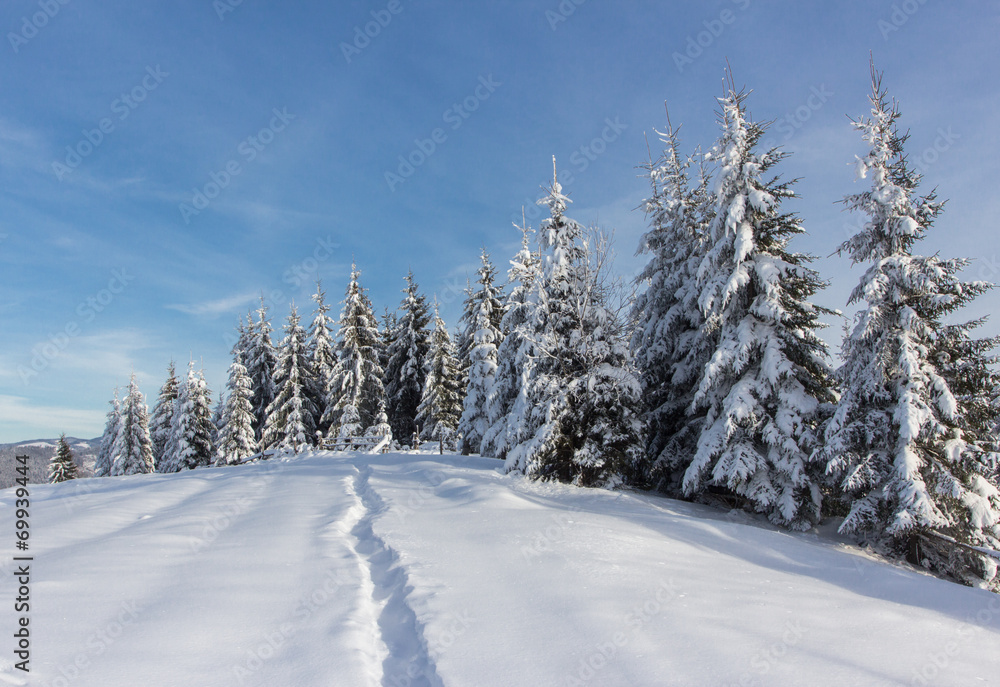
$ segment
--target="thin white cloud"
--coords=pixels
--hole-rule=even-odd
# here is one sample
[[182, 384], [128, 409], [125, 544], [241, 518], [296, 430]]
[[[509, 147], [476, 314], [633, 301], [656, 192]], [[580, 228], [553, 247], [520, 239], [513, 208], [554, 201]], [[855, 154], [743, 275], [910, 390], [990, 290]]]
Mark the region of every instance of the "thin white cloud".
[[65, 432], [69, 435], [82, 436], [92, 436], [99, 433], [104, 421], [105, 412], [98, 410], [86, 410], [34, 403], [25, 397], [0, 394], [0, 418], [3, 418], [2, 424], [12, 429], [23, 428], [21, 433], [26, 438], [51, 438], [33, 436], [37, 431]]
[[169, 304], [164, 307], [187, 314], [200, 317], [216, 317], [220, 315], [238, 312], [246, 305], [257, 299], [259, 295], [255, 293], [246, 293], [223, 298], [190, 304]]

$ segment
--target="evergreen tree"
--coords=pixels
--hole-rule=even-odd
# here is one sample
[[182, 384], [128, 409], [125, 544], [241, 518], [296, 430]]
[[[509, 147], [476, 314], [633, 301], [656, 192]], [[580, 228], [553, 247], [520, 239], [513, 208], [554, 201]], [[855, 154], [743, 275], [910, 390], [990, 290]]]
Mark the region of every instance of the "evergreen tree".
[[946, 326], [943, 320], [991, 287], [986, 283], [960, 281], [958, 274], [969, 261], [913, 255], [913, 248], [931, 226], [943, 208], [934, 193], [917, 196], [920, 176], [910, 169], [903, 149], [907, 136], [897, 131], [898, 109], [881, 85], [881, 75], [872, 67], [871, 113], [852, 122], [871, 148], [857, 163], [858, 177], [871, 179], [871, 189], [845, 198], [847, 210], [863, 212], [868, 218], [862, 230], [841, 245], [839, 252], [869, 266], [848, 302], [862, 306], [843, 345], [844, 364], [838, 372], [843, 390], [838, 409], [826, 429], [827, 446], [821, 452], [850, 509], [840, 528], [891, 554], [908, 556], [912, 561], [970, 584], [999, 588], [996, 561], [969, 547], [1000, 548], [1000, 492], [997, 488], [995, 458], [982, 415], [989, 402], [989, 352], [995, 341], [975, 341], [970, 334], [976, 323]]
[[168, 376], [160, 391], [158, 398], [152, 412], [149, 423], [150, 434], [153, 446], [154, 463], [159, 463], [164, 457], [172, 430], [174, 408], [178, 393], [178, 380], [176, 376], [175, 364], [172, 360], [168, 367]]
[[106, 424], [99, 449], [98, 454], [95, 459], [94, 477], [105, 477], [110, 474], [114, 456], [114, 446], [117, 441], [121, 426], [121, 409], [118, 395], [118, 390], [116, 386], [113, 399], [110, 403], [111, 408], [107, 414]]
[[[396, 313], [391, 311], [386, 306], [381, 319], [381, 326], [379, 330], [379, 345], [378, 354], [379, 364], [384, 373], [388, 368], [389, 359], [388, 350], [391, 343], [395, 338], [398, 325], [398, 319]], [[383, 376], [383, 385], [386, 386], [386, 378]]]
[[150, 473], [154, 471], [153, 445], [150, 436], [148, 420], [148, 411], [144, 397], [138, 389], [136, 378], [132, 373], [127, 394], [121, 405], [121, 426], [113, 450], [113, 460], [109, 475], [116, 476]]
[[190, 361], [186, 381], [179, 384], [175, 405], [171, 435], [164, 459], [156, 463], [156, 471], [162, 473], [170, 473], [211, 465], [214, 451], [211, 439], [213, 425], [211, 419], [211, 394], [201, 371], [194, 371], [194, 361]]
[[257, 434], [257, 441], [261, 440], [267, 420], [269, 407], [277, 395], [277, 389], [275, 385], [275, 373], [277, 365], [277, 355], [271, 337], [271, 328], [267, 315], [267, 309], [262, 296], [260, 307], [257, 311], [258, 320], [254, 323], [252, 315], [248, 315], [246, 346], [243, 357], [244, 364], [251, 381], [253, 394], [252, 401], [255, 420], [254, 426]]
[[218, 398], [213, 408], [212, 415], [212, 432], [211, 437], [213, 446], [217, 446], [222, 432], [225, 427], [225, 419], [224, 415], [225, 399], [221, 389]]
[[475, 327], [474, 319], [476, 310], [475, 297], [475, 292], [468, 277], [464, 292], [465, 296], [463, 309], [454, 341], [460, 376], [460, 388], [463, 399], [465, 395], [469, 380], [469, 372], [471, 365], [471, 352], [474, 345]]
[[697, 270], [707, 248], [707, 228], [713, 214], [707, 196], [708, 175], [701, 159], [698, 183], [692, 188], [688, 172], [694, 160], [680, 156], [678, 132], [668, 121], [667, 133], [661, 135], [665, 150], [659, 159], [646, 167], [652, 193], [644, 205], [651, 229], [642, 237], [637, 254], [650, 254], [650, 260], [635, 281], [647, 287], [637, 296], [634, 306], [636, 325], [631, 342], [635, 363], [639, 371], [648, 433], [647, 454], [651, 462], [651, 481], [664, 491], [679, 493], [682, 474], [694, 454], [704, 418], [704, 412], [690, 412], [702, 370], [715, 348], [715, 332], [706, 328], [698, 301]]
[[434, 326], [425, 365], [425, 383], [416, 418], [416, 424], [421, 427], [421, 439], [426, 440], [436, 440], [441, 442], [442, 452], [444, 447], [451, 445], [462, 411], [459, 365], [454, 345], [443, 320], [439, 315], [435, 303]]
[[531, 296], [538, 301], [531, 341], [537, 355], [524, 397], [531, 410], [527, 415], [527, 435], [507, 456], [507, 469], [521, 471], [535, 478], [559, 480], [585, 486], [616, 486], [636, 477], [642, 468], [642, 430], [639, 415], [639, 384], [629, 361], [626, 343], [616, 335], [620, 329], [606, 305], [606, 295], [599, 267], [601, 261], [582, 226], [564, 215], [568, 202], [555, 175], [550, 193], [542, 202], [550, 208], [550, 216], [541, 226], [541, 247], [544, 252], [542, 280]]
[[338, 343], [341, 354], [331, 374], [326, 402], [328, 410], [323, 419], [339, 436], [348, 437], [362, 436], [366, 428], [376, 424], [380, 406], [384, 408], [385, 394], [382, 379], [384, 373], [379, 364], [380, 338], [374, 313], [360, 283], [360, 271], [353, 264], [351, 278], [343, 303], [343, 311], [339, 322]]
[[72, 451], [66, 440], [65, 434], [63, 432], [58, 441], [56, 453], [50, 462], [48, 474], [48, 482], [53, 484], [75, 479], [77, 476], [77, 469]]
[[317, 395], [317, 429], [325, 435], [331, 427], [325, 420], [331, 411], [328, 405], [330, 382], [337, 359], [332, 333], [333, 319], [329, 316], [330, 306], [325, 303], [325, 293], [321, 287], [321, 282], [316, 283], [316, 292], [311, 298], [316, 304], [313, 320], [309, 330], [308, 344], [309, 358], [316, 377]]
[[367, 428], [365, 432], [365, 437], [388, 437], [388, 442], [391, 444], [393, 437], [391, 428], [388, 421], [388, 417], [385, 408], [384, 398], [379, 404], [375, 418], [374, 424]]
[[315, 418], [317, 409], [311, 393], [316, 387], [316, 378], [310, 362], [306, 342], [306, 332], [301, 326], [297, 311], [293, 303], [285, 328], [286, 335], [279, 348], [277, 366], [274, 373], [274, 385], [277, 390], [277, 395], [268, 408], [261, 446], [265, 448], [285, 448], [301, 451], [316, 444], [316, 429]]
[[478, 272], [478, 290], [473, 293], [467, 302], [467, 309], [463, 316], [467, 324], [466, 329], [472, 332], [463, 409], [458, 429], [462, 437], [462, 454], [478, 452], [489, 426], [487, 398], [495, 379], [498, 363], [498, 347], [502, 344], [501, 322], [503, 314], [502, 290], [495, 286], [496, 271], [485, 249], [481, 253], [481, 266]]
[[781, 211], [781, 202], [795, 196], [788, 183], [764, 178], [785, 155], [778, 150], [755, 152], [766, 126], [751, 121], [745, 107], [746, 91], [736, 92], [730, 78], [728, 94], [720, 99], [722, 136], [712, 154], [719, 166], [714, 192], [715, 209], [709, 229], [708, 248], [698, 270], [699, 300], [707, 329], [717, 333], [717, 346], [703, 372], [692, 405], [707, 412], [694, 457], [684, 474], [683, 490], [690, 497], [718, 487], [744, 500], [747, 506], [768, 516], [776, 524], [802, 529], [812, 526], [820, 517], [822, 466], [812, 457], [824, 411], [835, 399], [825, 343], [815, 332], [822, 326], [817, 316], [829, 312], [808, 301], [825, 284], [808, 264], [813, 258], [788, 250], [790, 237], [804, 233], [798, 217]]
[[229, 391], [223, 411], [224, 425], [217, 444], [218, 454], [217, 464], [221, 465], [239, 463], [257, 452], [258, 445], [254, 428], [254, 420], [252, 402], [252, 383], [242, 362], [242, 355], [240, 351], [236, 351], [234, 360], [229, 369], [227, 387]]
[[430, 345], [427, 328], [430, 318], [425, 296], [419, 293], [411, 271], [406, 277], [405, 295], [399, 307], [400, 313], [387, 351], [388, 362], [384, 370], [385, 387], [390, 425], [394, 436], [401, 442], [408, 442], [417, 430], [416, 415], [422, 396], [426, 374], [424, 366]]
[[500, 327], [503, 337], [497, 352], [498, 364], [493, 383], [489, 389], [486, 401], [487, 427], [479, 451], [481, 455], [505, 459], [510, 447], [520, 442], [519, 431], [524, 425], [524, 415], [531, 410], [526, 397], [533, 361], [531, 337], [524, 334], [534, 324], [537, 299], [530, 296], [541, 280], [539, 255], [529, 248], [531, 232], [525, 222], [518, 228], [522, 234], [522, 247], [510, 262], [508, 281], [512, 286], [505, 299]]

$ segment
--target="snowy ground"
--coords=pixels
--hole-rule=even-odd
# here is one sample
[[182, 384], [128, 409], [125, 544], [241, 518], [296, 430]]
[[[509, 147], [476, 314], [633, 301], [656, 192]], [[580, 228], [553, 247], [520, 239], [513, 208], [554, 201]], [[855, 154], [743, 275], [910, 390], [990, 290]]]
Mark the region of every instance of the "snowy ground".
[[1000, 685], [1000, 598], [869, 559], [828, 537], [784, 533], [688, 504], [652, 497], [538, 484], [498, 473], [496, 460], [427, 454], [351, 455], [316, 453], [281, 462], [162, 475], [82, 480], [58, 486], [32, 485], [31, 680], [12, 668], [15, 582], [9, 573], [13, 551], [13, 492], [0, 495], [2, 538], [0, 684], [172, 687], [182, 685], [354, 686], [687, 685]]

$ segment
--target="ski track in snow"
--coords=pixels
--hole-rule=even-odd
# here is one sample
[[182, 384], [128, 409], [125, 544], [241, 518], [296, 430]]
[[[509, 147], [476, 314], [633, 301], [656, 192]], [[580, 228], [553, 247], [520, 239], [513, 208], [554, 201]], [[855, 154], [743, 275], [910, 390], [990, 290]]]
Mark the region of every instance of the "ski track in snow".
[[373, 521], [387, 509], [386, 504], [370, 484], [372, 469], [369, 465], [355, 466], [356, 473], [348, 488], [360, 507], [361, 516], [350, 531], [356, 541], [355, 548], [360, 558], [366, 562], [368, 575], [371, 582], [371, 603], [378, 609], [377, 630], [385, 658], [382, 663], [382, 687], [390, 687], [405, 684], [414, 687], [444, 687], [429, 654], [423, 626], [405, 599], [411, 590], [405, 568], [400, 564], [398, 553], [373, 531]]

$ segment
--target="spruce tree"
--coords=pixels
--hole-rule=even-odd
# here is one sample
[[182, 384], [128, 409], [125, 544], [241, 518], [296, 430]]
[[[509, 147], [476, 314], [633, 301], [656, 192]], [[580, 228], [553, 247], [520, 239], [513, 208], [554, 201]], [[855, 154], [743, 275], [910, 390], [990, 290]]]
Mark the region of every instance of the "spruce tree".
[[424, 366], [430, 345], [427, 327], [430, 321], [426, 297], [419, 292], [411, 270], [406, 277], [405, 295], [399, 307], [399, 315], [387, 350], [388, 362], [384, 370], [384, 380], [390, 425], [394, 436], [401, 442], [409, 442], [417, 430], [416, 415], [422, 396], [426, 374]]
[[337, 362], [337, 356], [331, 331], [334, 323], [329, 315], [330, 307], [325, 301], [325, 293], [322, 289], [321, 282], [316, 283], [316, 292], [311, 299], [316, 303], [314, 317], [309, 329], [308, 338], [309, 358], [316, 378], [317, 394], [317, 429], [324, 435], [331, 429], [325, 419], [330, 411], [328, 403], [330, 381]]
[[225, 404], [225, 398], [223, 393], [220, 389], [219, 395], [212, 411], [212, 435], [211, 435], [213, 446], [217, 446], [222, 432], [225, 427], [225, 418], [224, 414]]
[[520, 443], [509, 452], [506, 464], [508, 471], [521, 471], [534, 478], [559, 480], [583, 486], [618, 486], [642, 472], [642, 429], [639, 414], [639, 384], [630, 362], [626, 343], [618, 335], [621, 328], [607, 307], [599, 256], [582, 225], [564, 215], [568, 200], [558, 182], [553, 159], [554, 179], [549, 195], [539, 203], [549, 206], [550, 216], [540, 228], [543, 257], [542, 279], [530, 297], [537, 300], [534, 325], [530, 334], [536, 357], [524, 400], [530, 409]]
[[485, 248], [481, 253], [481, 265], [478, 271], [478, 288], [470, 297], [464, 317], [467, 323], [467, 330], [471, 332], [471, 347], [468, 353], [467, 383], [465, 387], [463, 410], [458, 429], [462, 437], [461, 449], [463, 454], [478, 452], [489, 426], [487, 399], [494, 382], [498, 364], [498, 349], [502, 342], [501, 323], [503, 313], [502, 290], [495, 285], [496, 271]]
[[822, 453], [849, 509], [840, 529], [888, 553], [898, 555], [969, 584], [999, 588], [996, 561], [970, 547], [1000, 548], [1000, 492], [997, 488], [994, 447], [984, 423], [982, 407], [989, 407], [989, 352], [995, 341], [976, 341], [970, 334], [976, 323], [948, 326], [944, 319], [991, 287], [983, 282], [961, 282], [959, 274], [969, 261], [915, 255], [912, 248], [923, 238], [943, 209], [934, 192], [921, 197], [916, 193], [921, 177], [908, 166], [904, 148], [907, 137], [896, 128], [900, 110], [881, 85], [881, 75], [871, 66], [871, 114], [852, 122], [871, 149], [856, 165], [858, 177], [871, 179], [871, 189], [845, 198], [846, 209], [867, 215], [864, 228], [841, 245], [839, 252], [868, 267], [848, 301], [861, 306], [842, 348], [844, 364], [838, 371], [843, 391], [836, 413], [826, 428], [827, 444]]
[[252, 387], [253, 395], [252, 400], [257, 440], [261, 441], [268, 414], [268, 409], [278, 393], [275, 384], [275, 373], [277, 365], [277, 356], [271, 336], [272, 329], [267, 315], [268, 310], [262, 296], [260, 307], [257, 311], [257, 321], [253, 322], [252, 315], [248, 315], [246, 346], [243, 359]]
[[114, 456], [114, 446], [117, 441], [121, 426], [121, 411], [118, 388], [116, 386], [113, 399], [109, 402], [112, 407], [107, 414], [105, 427], [98, 453], [95, 459], [94, 472], [94, 477], [105, 477], [110, 474]]
[[340, 356], [331, 373], [326, 401], [327, 412], [322, 421], [331, 427], [331, 433], [345, 437], [361, 436], [367, 428], [377, 423], [379, 408], [384, 408], [385, 393], [382, 380], [384, 374], [379, 362], [380, 339], [376, 320], [370, 304], [360, 283], [360, 271], [353, 264], [351, 277], [343, 303], [343, 309], [339, 323], [338, 340]]
[[252, 404], [252, 383], [242, 362], [242, 353], [236, 350], [234, 360], [229, 369], [227, 387], [229, 391], [223, 411], [224, 425], [217, 444], [218, 464], [222, 465], [239, 463], [257, 452], [258, 445], [254, 428], [254, 418]]
[[57, 450], [49, 465], [48, 478], [48, 482], [53, 484], [75, 479], [77, 476], [77, 469], [72, 451], [66, 440], [65, 433], [61, 434], [57, 444]]
[[804, 232], [798, 217], [782, 210], [782, 202], [795, 197], [789, 183], [765, 176], [786, 156], [778, 150], [756, 151], [766, 127], [751, 120], [745, 105], [746, 91], [736, 92], [731, 76], [727, 95], [720, 99], [720, 123], [723, 133], [712, 155], [719, 166], [715, 183], [713, 219], [708, 229], [708, 249], [698, 268], [699, 301], [707, 330], [716, 332], [716, 347], [703, 371], [692, 405], [706, 413], [696, 452], [684, 474], [683, 489], [688, 497], [720, 488], [780, 525], [804, 530], [819, 521], [822, 467], [813, 456], [825, 411], [835, 399], [826, 345], [816, 332], [822, 325], [817, 316], [831, 313], [808, 300], [825, 284], [809, 265], [812, 257], [788, 250], [789, 239]]
[[455, 348], [445, 324], [439, 313], [435, 303], [434, 326], [425, 365], [425, 383], [420, 403], [417, 410], [416, 423], [421, 429], [420, 438], [427, 441], [435, 440], [440, 442], [442, 451], [447, 447], [452, 447], [454, 437], [462, 411], [460, 370]]
[[261, 444], [262, 448], [280, 448], [301, 451], [316, 444], [316, 416], [317, 408], [312, 396], [316, 381], [309, 357], [306, 342], [306, 332], [301, 326], [297, 311], [293, 303], [285, 328], [285, 335], [279, 347], [277, 364], [274, 374], [274, 385], [277, 391], [276, 397], [268, 407], [266, 420]]
[[179, 384], [178, 396], [176, 400], [171, 434], [164, 459], [156, 463], [156, 472], [169, 473], [212, 465], [214, 452], [211, 438], [212, 434], [211, 409], [211, 393], [206, 383], [202, 372], [195, 370], [193, 360], [189, 364], [186, 379]]
[[462, 312], [454, 340], [460, 375], [460, 388], [463, 399], [466, 393], [469, 380], [469, 372], [471, 365], [471, 352], [474, 345], [475, 328], [474, 313], [476, 309], [475, 302], [475, 291], [471, 285], [471, 281], [467, 276], [467, 282], [464, 292], [465, 297]]
[[388, 437], [388, 441], [391, 445], [393, 439], [392, 431], [388, 421], [388, 417], [386, 412], [384, 398], [379, 404], [374, 422], [365, 432], [364, 436], [369, 437]]
[[121, 404], [121, 426], [113, 450], [114, 455], [110, 472], [110, 476], [118, 476], [149, 473], [154, 471], [153, 446], [149, 431], [148, 412], [144, 397], [139, 390], [135, 375], [132, 373], [127, 393]]
[[168, 374], [167, 379], [161, 388], [158, 398], [152, 411], [149, 423], [150, 434], [153, 446], [154, 463], [158, 463], [164, 457], [172, 430], [174, 408], [178, 393], [178, 380], [176, 376], [175, 363], [171, 361], [168, 367]]
[[518, 228], [522, 235], [521, 249], [510, 262], [507, 281], [512, 287], [505, 299], [501, 321], [502, 341], [497, 351], [498, 365], [494, 380], [487, 394], [486, 407], [488, 429], [484, 434], [479, 451], [481, 455], [505, 459], [509, 449], [519, 441], [519, 432], [523, 425], [524, 415], [531, 410], [526, 398], [533, 360], [531, 338], [525, 334], [534, 325], [537, 300], [530, 296], [541, 280], [539, 255], [530, 249], [531, 232], [525, 222]]
[[636, 325], [631, 342], [635, 363], [639, 371], [647, 430], [647, 453], [651, 463], [650, 481], [664, 492], [679, 493], [682, 473], [694, 455], [704, 413], [691, 413], [691, 406], [702, 370], [715, 348], [715, 332], [706, 328], [698, 301], [697, 270], [707, 248], [707, 228], [713, 214], [707, 196], [708, 175], [700, 155], [698, 182], [692, 186], [688, 171], [696, 159], [681, 157], [677, 130], [668, 121], [667, 132], [660, 135], [665, 148], [660, 158], [646, 166], [652, 196], [643, 204], [651, 227], [642, 238], [637, 254], [650, 254], [649, 262], [635, 280], [646, 289], [637, 296], [634, 306]]

